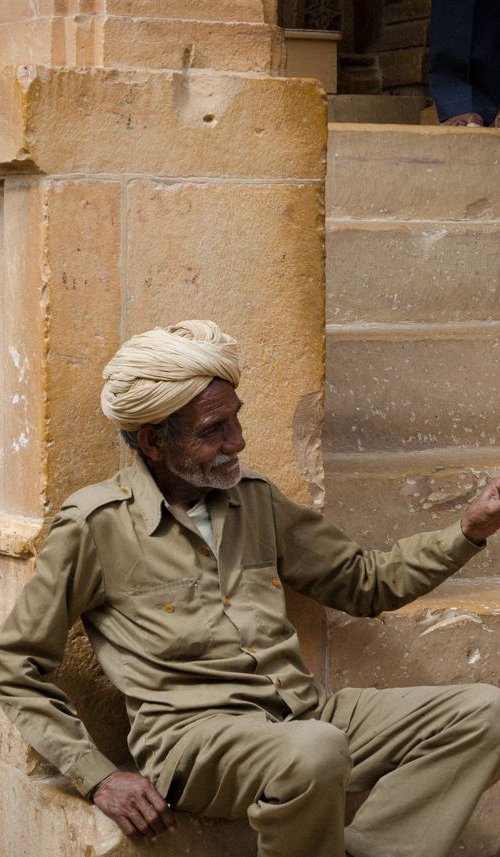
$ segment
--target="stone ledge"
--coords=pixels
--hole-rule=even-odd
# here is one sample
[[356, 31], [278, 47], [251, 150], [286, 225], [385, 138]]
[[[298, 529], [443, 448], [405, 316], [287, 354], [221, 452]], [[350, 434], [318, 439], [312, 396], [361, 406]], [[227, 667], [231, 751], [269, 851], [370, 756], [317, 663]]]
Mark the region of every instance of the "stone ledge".
[[20, 854], [50, 855], [54, 857], [134, 857], [146, 854], [151, 857], [179, 857], [186, 854], [201, 855], [208, 857], [255, 857], [256, 849], [255, 836], [245, 821], [226, 821], [199, 819], [184, 813], [177, 813], [178, 829], [175, 834], [165, 834], [142, 845], [134, 844], [126, 839], [115, 824], [95, 807], [76, 793], [63, 777], [38, 779], [27, 777], [12, 767], [0, 763], [0, 787], [2, 798], [0, 805], [0, 853], [5, 857], [13, 857]]
[[35, 555], [41, 545], [47, 528], [45, 523], [42, 519], [0, 514], [0, 554], [4, 554], [9, 556], [27, 558]]

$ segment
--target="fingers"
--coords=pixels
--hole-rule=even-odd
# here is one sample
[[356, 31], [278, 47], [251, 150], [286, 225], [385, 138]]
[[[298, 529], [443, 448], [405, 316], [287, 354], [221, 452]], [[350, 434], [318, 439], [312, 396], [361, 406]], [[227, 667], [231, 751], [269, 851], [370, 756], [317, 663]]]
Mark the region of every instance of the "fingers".
[[132, 838], [139, 838], [156, 836], [167, 830], [172, 831], [176, 830], [176, 825], [173, 812], [164, 799], [149, 781], [140, 775], [116, 771], [102, 782], [97, 788], [93, 797], [94, 804], [117, 823], [125, 835]]

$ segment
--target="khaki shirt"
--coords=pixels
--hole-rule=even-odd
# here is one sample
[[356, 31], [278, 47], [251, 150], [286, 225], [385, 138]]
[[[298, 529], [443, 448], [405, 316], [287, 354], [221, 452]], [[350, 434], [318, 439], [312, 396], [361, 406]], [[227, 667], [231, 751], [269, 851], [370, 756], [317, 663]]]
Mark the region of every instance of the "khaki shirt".
[[131, 726], [129, 745], [139, 769], [164, 793], [191, 726], [212, 713], [242, 713], [279, 718], [314, 717], [324, 705], [326, 693], [301, 660], [296, 631], [287, 619], [282, 583], [325, 604], [358, 616], [372, 616], [401, 606], [442, 582], [480, 549], [464, 538], [458, 523], [435, 533], [423, 533], [398, 541], [389, 552], [362, 552], [359, 546], [315, 512], [288, 501], [267, 479], [246, 471], [239, 485], [227, 491], [211, 491], [206, 498], [218, 551], [215, 557], [185, 511], [167, 504], [144, 463], [139, 459], [134, 466], [120, 471], [110, 480], [78, 491], [63, 504], [38, 559], [37, 570], [21, 594], [0, 635], [0, 701], [27, 741], [65, 774], [84, 795], [116, 767], [101, 754], [64, 694], [45, 678], [61, 661], [69, 627], [82, 615], [90, 641], [106, 674], [125, 696]]

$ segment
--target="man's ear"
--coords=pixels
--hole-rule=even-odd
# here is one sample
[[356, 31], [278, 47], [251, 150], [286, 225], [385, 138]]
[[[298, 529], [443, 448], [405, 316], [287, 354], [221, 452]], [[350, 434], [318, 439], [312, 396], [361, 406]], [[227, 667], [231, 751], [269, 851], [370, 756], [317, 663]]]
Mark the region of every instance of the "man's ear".
[[147, 424], [138, 429], [136, 436], [139, 447], [144, 456], [153, 461], [159, 461], [163, 456], [163, 451], [158, 442], [158, 432], [157, 427], [151, 424]]

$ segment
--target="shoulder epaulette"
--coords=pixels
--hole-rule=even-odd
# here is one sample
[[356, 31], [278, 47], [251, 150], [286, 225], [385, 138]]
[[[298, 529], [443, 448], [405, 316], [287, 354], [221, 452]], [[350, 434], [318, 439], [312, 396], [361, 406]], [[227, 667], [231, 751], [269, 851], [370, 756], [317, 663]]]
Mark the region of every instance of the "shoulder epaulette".
[[65, 509], [75, 507], [80, 511], [83, 517], [88, 517], [92, 512], [101, 507], [114, 502], [120, 502], [132, 498], [132, 490], [126, 486], [120, 486], [112, 482], [103, 482], [80, 489], [68, 497], [61, 506], [61, 509]]

